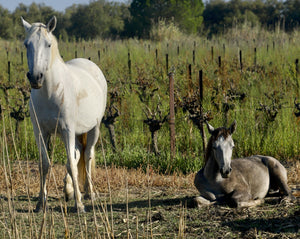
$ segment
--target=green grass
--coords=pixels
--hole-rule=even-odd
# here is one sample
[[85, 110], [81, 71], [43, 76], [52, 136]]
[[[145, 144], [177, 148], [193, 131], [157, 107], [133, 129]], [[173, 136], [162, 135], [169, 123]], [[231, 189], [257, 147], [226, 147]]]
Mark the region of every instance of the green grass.
[[[146, 118], [144, 112], [146, 106], [155, 111], [158, 102], [164, 115], [168, 113], [169, 102], [168, 89], [168, 80], [165, 62], [165, 55], [169, 53], [169, 70], [175, 71], [175, 90], [180, 99], [190, 92], [198, 88], [198, 71], [203, 69], [204, 79], [204, 110], [209, 111], [213, 118], [210, 123], [216, 127], [223, 126], [226, 122], [225, 115], [222, 111], [222, 104], [226, 101], [225, 97], [230, 88], [247, 95], [243, 101], [233, 100], [228, 102], [234, 106], [227, 114], [227, 126], [235, 119], [238, 124], [237, 132], [233, 136], [236, 143], [235, 156], [246, 156], [252, 154], [265, 154], [274, 156], [281, 160], [290, 159], [299, 159], [299, 118], [295, 117], [294, 99], [299, 97], [299, 72], [296, 77], [295, 63], [296, 57], [300, 55], [300, 47], [297, 43], [298, 32], [288, 35], [282, 32], [278, 33], [241, 29], [240, 32], [235, 32], [209, 40], [204, 38], [183, 36], [175, 41], [158, 42], [139, 40], [110, 41], [106, 40], [72, 43], [59, 42], [60, 51], [65, 61], [74, 58], [76, 50], [78, 57], [90, 57], [103, 71], [108, 81], [109, 90], [117, 88], [121, 97], [114, 102], [119, 109], [121, 114], [117, 119], [115, 125], [117, 144], [117, 152], [113, 152], [110, 142], [107, 129], [102, 125], [101, 130], [105, 151], [108, 163], [129, 167], [143, 167], [148, 160], [157, 171], [164, 172], [169, 166], [175, 171], [180, 171], [185, 173], [198, 170], [203, 163], [202, 139], [198, 130], [188, 118], [188, 113], [183, 112], [179, 107], [176, 111], [176, 158], [170, 160], [169, 131], [167, 121], [158, 132], [158, 146], [161, 153], [159, 157], [149, 152], [151, 140], [151, 135], [147, 125], [142, 122]], [[4, 119], [9, 123], [9, 116], [11, 112], [21, 106], [27, 109], [21, 94], [16, 88], [21, 87], [29, 89], [29, 85], [26, 79], [27, 66], [25, 49], [20, 42], [14, 41], [10, 42], [0, 41], [0, 80], [2, 86], [13, 85], [16, 89], [9, 89], [7, 97], [4, 91], [0, 90], [1, 108]], [[28, 158], [33, 159], [38, 158], [30, 121], [27, 116], [25, 121], [20, 122], [16, 144], [22, 159]], [[273, 121], [268, 120], [266, 112], [257, 110], [263, 105], [272, 107], [272, 100], [266, 97], [273, 93], [278, 98], [277, 105], [282, 105]], [[135, 83], [141, 79], [152, 84], [146, 90], [146, 103], [141, 102], [138, 95], [143, 93]], [[55, 161], [59, 162], [64, 161], [65, 156], [64, 149], [61, 143], [55, 154]], [[192, 83], [188, 83], [188, 64], [192, 64]], [[243, 71], [241, 71], [239, 61], [239, 49], [243, 53]], [[7, 61], [11, 61], [11, 71], [10, 82], [7, 71]], [[128, 52], [130, 52], [131, 66], [131, 78], [128, 69]], [[6, 129], [9, 133], [14, 132], [15, 120], [11, 118], [12, 130]], [[97, 156], [99, 162], [104, 162], [98, 147]], [[254, 50], [256, 46], [257, 52], [256, 67], [254, 63]], [[222, 60], [222, 69], [218, 68], [218, 55]], [[218, 110], [212, 103], [212, 96], [216, 97], [214, 103], [220, 106]], [[153, 97], [148, 96], [154, 88], [158, 88]], [[195, 64], [191, 61], [195, 49]], [[24, 55], [24, 61], [21, 65], [21, 51]], [[211, 53], [211, 46], [214, 50], [213, 60]], [[158, 53], [157, 60], [155, 53], [156, 48]], [[100, 50], [100, 61], [97, 55]], [[25, 139], [28, 143], [25, 149]]]

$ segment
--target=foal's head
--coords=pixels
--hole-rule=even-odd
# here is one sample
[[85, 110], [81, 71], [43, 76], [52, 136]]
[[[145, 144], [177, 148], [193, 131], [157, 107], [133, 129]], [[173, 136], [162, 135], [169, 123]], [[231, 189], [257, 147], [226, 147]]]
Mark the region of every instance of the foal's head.
[[229, 128], [227, 128], [223, 127], [215, 129], [209, 124], [207, 123], [208, 130], [211, 135], [211, 136], [208, 143], [206, 155], [206, 161], [212, 156], [213, 156], [217, 163], [222, 177], [225, 178], [229, 177], [232, 169], [231, 166], [231, 162], [232, 152], [234, 147], [234, 143], [232, 138], [231, 136], [235, 130], [236, 128], [236, 122], [235, 120]]
[[37, 89], [41, 88], [43, 84], [44, 80], [45, 73], [48, 69], [51, 63], [51, 47], [53, 42], [56, 41], [51, 33], [55, 29], [56, 25], [56, 17], [53, 17], [46, 26], [41, 23], [35, 23], [31, 24], [26, 21], [22, 18], [22, 22], [26, 32], [26, 38], [24, 44], [27, 49], [27, 56], [29, 72], [26, 74], [29, 80], [32, 88]]

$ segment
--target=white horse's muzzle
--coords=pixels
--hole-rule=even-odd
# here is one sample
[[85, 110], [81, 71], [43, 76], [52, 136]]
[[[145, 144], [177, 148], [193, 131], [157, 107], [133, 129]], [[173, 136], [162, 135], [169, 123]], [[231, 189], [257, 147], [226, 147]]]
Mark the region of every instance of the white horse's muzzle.
[[39, 73], [35, 75], [36, 74], [31, 74], [29, 71], [27, 74], [28, 81], [29, 79], [30, 84], [33, 89], [40, 89], [42, 87], [44, 79], [43, 73]]

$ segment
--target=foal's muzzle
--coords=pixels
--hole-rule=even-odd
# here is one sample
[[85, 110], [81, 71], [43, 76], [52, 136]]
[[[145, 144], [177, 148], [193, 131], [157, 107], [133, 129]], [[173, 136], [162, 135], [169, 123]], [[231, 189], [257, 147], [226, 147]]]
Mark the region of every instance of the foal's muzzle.
[[232, 169], [230, 166], [228, 169], [222, 168], [221, 167], [220, 171], [222, 178], [228, 178], [230, 176]]
[[29, 79], [30, 84], [33, 89], [40, 89], [42, 86], [44, 80], [43, 73], [38, 73], [37, 75], [31, 74], [29, 71], [27, 74], [28, 81]]

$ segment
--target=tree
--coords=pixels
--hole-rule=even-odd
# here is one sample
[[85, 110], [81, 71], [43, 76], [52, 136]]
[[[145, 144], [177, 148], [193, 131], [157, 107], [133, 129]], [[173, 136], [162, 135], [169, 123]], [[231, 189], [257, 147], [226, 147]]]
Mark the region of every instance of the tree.
[[207, 3], [207, 4], [205, 9], [203, 13], [204, 21], [205, 28], [210, 31], [211, 34], [214, 34], [220, 32], [226, 27], [228, 27], [229, 26], [225, 25], [229, 23], [225, 22], [225, 17], [229, 15], [229, 10], [225, 1], [221, 0], [214, 0]]
[[8, 10], [3, 8], [0, 5], [0, 38], [8, 39], [12, 38], [13, 34], [12, 35], [13, 22], [11, 18], [10, 14]]
[[[29, 6], [23, 5], [25, 4], [20, 3], [13, 13], [12, 16], [13, 22], [15, 27], [14, 28], [14, 33], [15, 37], [20, 39], [23, 38], [24, 34], [24, 30], [20, 20], [22, 16], [27, 21], [31, 23], [36, 22], [46, 23], [47, 22], [55, 15], [56, 16], [61, 15], [52, 8], [43, 4], [39, 4], [33, 3]], [[60, 24], [62, 23], [58, 23], [58, 25]]]
[[[226, 2], [223, 0], [212, 0], [207, 4], [203, 15], [206, 29], [210, 31], [211, 34], [220, 33], [226, 28], [232, 27], [236, 24], [244, 23], [246, 21], [250, 24], [255, 25], [259, 23], [263, 26], [269, 29], [273, 30], [278, 23], [283, 19], [283, 3], [278, 0], [255, 0], [253, 1], [233, 0]], [[289, 0], [292, 1], [299, 2], [299, 0]]]
[[289, 31], [293, 30], [294, 28], [299, 27], [300, 23], [300, 1], [298, 0], [288, 0], [284, 2], [284, 8], [283, 12], [285, 19], [285, 29]]
[[175, 22], [177, 22], [181, 30], [187, 33], [197, 33], [201, 26], [203, 21], [203, 16], [202, 16], [204, 8], [204, 5], [201, 0], [184, 0], [180, 1], [176, 0], [172, 0], [171, 2], [173, 11], [173, 15]]
[[204, 7], [202, 0], [137, 0], [133, 0], [129, 8], [131, 15], [131, 21], [127, 23], [126, 29], [130, 37], [135, 36], [148, 38], [150, 30], [153, 24], [155, 24], [161, 19], [168, 21], [174, 20], [178, 25], [182, 31], [189, 33], [196, 33], [200, 27], [203, 19], [202, 14]]
[[88, 5], [79, 5], [76, 11], [72, 14], [70, 19], [71, 25], [68, 29], [69, 33], [76, 36], [76, 38], [91, 39], [98, 37], [109, 37], [113, 34], [120, 34], [124, 27], [124, 22], [121, 16], [120, 4], [107, 2], [104, 0], [97, 0], [99, 1], [92, 2]]

